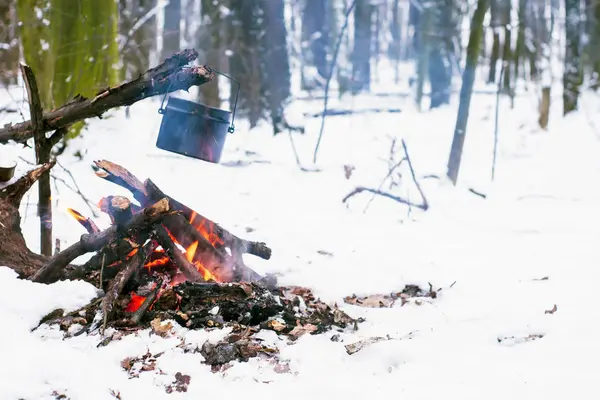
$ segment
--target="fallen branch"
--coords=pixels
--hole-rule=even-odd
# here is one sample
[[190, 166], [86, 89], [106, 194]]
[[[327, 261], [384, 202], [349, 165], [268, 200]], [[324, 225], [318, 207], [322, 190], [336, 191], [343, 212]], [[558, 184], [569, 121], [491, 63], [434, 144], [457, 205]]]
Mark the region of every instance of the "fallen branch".
[[[170, 57], [157, 67], [149, 70], [136, 79], [113, 88], [108, 88], [100, 92], [93, 98], [89, 99], [79, 95], [58, 109], [45, 113], [42, 119], [44, 133], [62, 128], [84, 119], [101, 116], [105, 112], [113, 108], [130, 105], [145, 98], [180, 90], [187, 90], [192, 86], [198, 86], [213, 80], [214, 72], [206, 66], [183, 67], [198, 57], [198, 53], [192, 49], [186, 49]], [[34, 126], [33, 121], [28, 121], [17, 124], [5, 126], [4, 129], [0, 129], [0, 143], [5, 143], [11, 140], [18, 142], [24, 142], [34, 136]]]
[[[405, 158], [408, 163], [412, 178], [422, 198], [422, 203], [414, 203], [409, 200], [403, 198], [385, 191], [361, 186], [357, 187], [343, 198], [341, 202], [345, 203], [353, 196], [363, 192], [367, 192], [382, 196], [412, 207], [416, 207], [425, 211], [429, 209], [429, 204], [416, 177], [408, 152], [405, 142], [402, 139], [402, 143], [405, 153]], [[400, 164], [404, 159], [397, 163]]]
[[352, 355], [356, 353], [373, 344], [380, 343], [380, 342], [396, 340], [412, 339], [414, 332], [410, 332], [404, 336], [400, 337], [394, 337], [387, 335], [384, 337], [372, 337], [365, 339], [344, 346], [348, 355]]
[[[109, 228], [99, 233], [93, 234], [82, 235], [79, 241], [56, 255], [50, 258], [48, 263], [38, 270], [30, 279], [35, 282], [50, 283], [57, 279], [61, 269], [65, 267], [76, 258], [86, 253], [100, 250], [104, 246], [117, 239], [119, 235], [119, 230], [115, 224]], [[168, 199], [162, 199], [153, 205], [134, 215], [127, 225], [124, 227], [124, 231], [137, 231], [147, 228], [160, 221], [170, 210]]]

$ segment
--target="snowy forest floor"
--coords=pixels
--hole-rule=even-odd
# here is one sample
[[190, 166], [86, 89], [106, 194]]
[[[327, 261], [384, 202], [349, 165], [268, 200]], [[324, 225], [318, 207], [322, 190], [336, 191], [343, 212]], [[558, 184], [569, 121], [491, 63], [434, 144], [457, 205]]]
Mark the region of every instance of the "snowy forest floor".
[[[323, 301], [338, 303], [350, 316], [367, 318], [357, 331], [340, 333], [340, 342], [330, 340], [336, 332], [303, 336], [293, 345], [263, 332], [265, 341], [280, 348], [280, 360], [290, 366], [282, 370], [261, 359], [235, 364], [224, 372], [213, 373], [198, 354], [185, 354], [178, 344], [199, 344], [225, 336], [225, 331], [191, 331], [176, 327], [169, 339], [142, 331], [98, 349], [101, 337], [93, 335], [65, 339], [55, 328], [42, 328], [30, 333], [42, 316], [56, 308], [72, 310], [87, 303], [97, 291], [83, 282], [60, 282], [49, 286], [18, 280], [10, 269], [0, 267], [0, 399], [53, 399], [62, 394], [71, 399], [113, 399], [118, 392], [123, 400], [141, 399], [218, 397], [223, 398], [380, 398], [391, 395], [414, 399], [452, 398], [471, 399], [584, 398], [599, 391], [597, 360], [600, 355], [600, 311], [595, 294], [600, 277], [597, 248], [600, 231], [600, 140], [589, 115], [600, 115], [600, 102], [594, 95], [584, 94], [581, 111], [563, 119], [558, 100], [553, 109], [549, 132], [537, 129], [537, 100], [531, 95], [518, 96], [513, 110], [505, 97], [501, 101], [496, 179], [490, 184], [495, 95], [474, 96], [458, 187], [453, 187], [443, 178], [456, 116], [456, 104], [432, 112], [416, 113], [409, 99], [364, 97], [346, 98], [339, 106], [356, 109], [376, 106], [402, 108], [402, 113], [331, 117], [327, 121], [316, 173], [298, 169], [287, 132], [273, 138], [266, 124], [250, 132], [241, 120], [235, 134], [228, 137], [221, 166], [173, 155], [154, 148], [160, 122], [156, 101], [145, 101], [131, 108], [128, 120], [123, 109], [91, 122], [81, 138], [74, 139], [51, 174], [73, 185], [67, 168], [92, 203], [109, 194], [129, 194], [116, 186], [95, 177], [90, 164], [97, 158], [119, 163], [142, 179], [149, 177], [167, 193], [233, 231], [253, 240], [265, 241], [274, 249], [271, 261], [248, 257], [246, 262], [260, 273], [275, 273], [281, 283], [311, 287]], [[426, 212], [378, 197], [363, 212], [372, 195], [361, 193], [343, 204], [341, 199], [358, 185], [377, 188], [386, 175], [392, 138], [397, 138], [395, 161], [403, 157], [399, 140], [404, 137], [418, 177], [432, 207]], [[83, 229], [66, 211], [69, 206], [90, 217], [92, 212], [80, 197], [58, 180], [53, 188], [54, 234], [64, 249], [79, 238]], [[426, 287], [443, 288], [437, 298], [372, 310], [343, 303], [343, 296], [386, 294], [412, 283]], [[306, 123], [307, 134], [292, 136], [302, 164], [310, 167], [320, 119], [301, 119], [302, 113], [320, 111], [321, 102], [298, 101], [291, 109], [298, 112], [293, 122]], [[35, 185], [21, 208], [24, 233], [31, 250], [39, 250]], [[146, 354], [166, 351], [156, 362], [157, 368], [131, 380], [121, 365], [122, 359]], [[374, 336], [403, 337], [412, 331], [412, 339], [377, 343], [353, 355], [347, 355], [343, 345]], [[420, 201], [405, 163], [399, 185], [389, 191]], [[167, 394], [165, 390], [178, 371], [191, 377], [187, 392]], [[32, 150], [16, 148], [9, 149], [32, 161]], [[108, 226], [108, 218], [102, 214], [95, 220], [102, 228]], [[355, 168], [346, 180], [344, 164]], [[469, 188], [488, 195], [486, 199], [469, 192]], [[30, 167], [20, 161], [21, 172]]]

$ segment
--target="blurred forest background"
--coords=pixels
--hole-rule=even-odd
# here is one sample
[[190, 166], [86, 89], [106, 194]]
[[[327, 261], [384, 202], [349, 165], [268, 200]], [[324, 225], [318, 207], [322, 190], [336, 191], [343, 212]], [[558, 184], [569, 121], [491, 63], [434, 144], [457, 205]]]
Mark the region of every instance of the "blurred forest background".
[[[239, 111], [255, 126], [262, 118], [272, 122], [276, 133], [285, 126], [283, 111], [294, 93], [318, 99], [331, 77], [332, 92], [338, 96], [368, 92], [384, 73], [393, 72], [393, 80], [421, 109], [434, 108], [449, 103], [452, 93], [458, 91], [464, 71], [479, 65], [476, 75], [511, 98], [520, 90], [535, 88], [540, 100], [540, 125], [546, 128], [552, 83], [562, 83], [565, 114], [577, 108], [578, 96], [584, 82], [586, 89], [597, 90], [600, 71], [600, 0], [200, 0], [0, 0], [0, 79], [7, 86], [18, 84], [18, 61], [24, 61], [31, 66], [38, 79], [45, 109], [58, 107], [77, 94], [90, 95], [99, 89], [135, 77], [182, 48], [195, 48], [201, 53], [200, 62], [232, 75], [242, 83]], [[201, 102], [219, 108], [230, 99], [221, 80], [221, 89], [218, 84], [203, 85], [196, 95]], [[467, 48], [470, 35], [475, 41], [471, 52], [475, 65], [469, 65]]]

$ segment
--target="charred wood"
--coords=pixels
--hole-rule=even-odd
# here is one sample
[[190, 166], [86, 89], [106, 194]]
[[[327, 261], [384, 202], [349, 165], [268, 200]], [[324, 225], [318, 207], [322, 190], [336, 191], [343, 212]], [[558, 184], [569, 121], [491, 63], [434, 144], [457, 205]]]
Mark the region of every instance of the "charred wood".
[[[119, 239], [120, 233], [115, 224], [109, 228], [99, 233], [83, 235], [78, 242], [72, 245], [55, 256], [49, 259], [48, 263], [38, 270], [30, 279], [36, 282], [50, 283], [58, 279], [60, 275], [60, 271], [76, 258], [86, 253], [99, 250], [111, 242]], [[131, 234], [146, 229], [151, 229], [152, 225], [160, 221], [170, 210], [168, 199], [162, 199], [151, 206], [134, 215], [129, 222], [123, 229], [123, 231]]]

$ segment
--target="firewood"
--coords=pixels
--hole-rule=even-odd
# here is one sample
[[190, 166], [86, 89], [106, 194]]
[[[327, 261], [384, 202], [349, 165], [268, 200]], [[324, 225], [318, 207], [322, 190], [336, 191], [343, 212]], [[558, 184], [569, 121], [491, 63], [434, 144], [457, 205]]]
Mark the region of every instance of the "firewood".
[[155, 289], [148, 295], [140, 307], [134, 312], [132, 314], [130, 318], [133, 323], [137, 326], [141, 321], [145, 314], [149, 309], [157, 298], [163, 284], [162, 280], [159, 280], [156, 285]]
[[103, 327], [102, 332], [104, 332], [107, 322], [111, 318], [115, 302], [129, 280], [137, 269], [141, 268], [153, 249], [153, 243], [150, 242], [145, 245], [136, 249], [136, 252], [129, 259], [124, 261], [125, 266], [120, 271], [113, 280], [102, 302], [103, 319]]
[[129, 199], [123, 196], [111, 196], [108, 209], [111, 216], [117, 226], [121, 228], [132, 218], [132, 214], [131, 203]]
[[100, 230], [94, 222], [94, 221], [89, 218], [84, 216], [80, 213], [72, 208], [68, 208], [67, 210], [86, 230], [89, 234], [100, 232]]
[[223, 246], [229, 247], [232, 251], [237, 251], [254, 255], [267, 260], [271, 258], [271, 250], [265, 243], [249, 241], [239, 238], [204, 216], [162, 192], [149, 178], [144, 184], [136, 177], [123, 167], [119, 165], [106, 160], [94, 161], [94, 163], [99, 177], [119, 185], [129, 190], [137, 201], [144, 206], [149, 203], [157, 200], [161, 198], [168, 198], [173, 209], [181, 211], [184, 216], [189, 222], [195, 214], [195, 218], [201, 219], [206, 221], [205, 223], [212, 226], [214, 232], [219, 238], [223, 242]]
[[[94, 98], [89, 99], [79, 95], [62, 106], [43, 115], [43, 126], [45, 132], [56, 130], [88, 118], [99, 117], [105, 112], [113, 108], [130, 105], [145, 98], [180, 90], [187, 90], [192, 86], [198, 86], [211, 81], [214, 77], [214, 73], [210, 67], [201, 65], [187, 68], [182, 68], [197, 58], [199, 53], [192, 49], [186, 49], [170, 57], [158, 66], [145, 72], [136, 79], [113, 88], [108, 88], [99, 92]], [[18, 142], [24, 142], [33, 136], [33, 125], [31, 120], [0, 129], [0, 143], [5, 143], [11, 140]]]
[[205, 280], [202, 275], [194, 265], [188, 261], [179, 249], [178, 249], [164, 226], [160, 225], [155, 227], [154, 236], [156, 240], [165, 251], [166, 254], [180, 271], [184, 274], [187, 279], [193, 282], [200, 282]]
[[55, 163], [54, 161], [44, 164], [30, 171], [11, 184], [3, 183], [0, 187], [0, 265], [11, 267], [21, 277], [26, 277], [30, 276], [46, 262], [47, 258], [41, 255], [34, 253], [28, 249], [20, 228], [19, 205], [24, 195], [43, 173], [47, 171], [53, 167]]
[[[39, 269], [30, 279], [35, 282], [50, 283], [54, 281], [58, 278], [61, 269], [78, 257], [86, 253], [100, 250], [109, 243], [116, 240], [120, 236], [120, 232], [115, 224], [109, 228], [99, 233], [82, 235], [79, 242], [75, 243], [55, 256], [51, 257], [46, 265]], [[146, 208], [139, 213], [135, 214], [123, 229], [123, 232], [134, 232], [150, 228], [154, 224], [161, 221], [170, 209], [168, 199], [162, 199], [151, 206]]]

